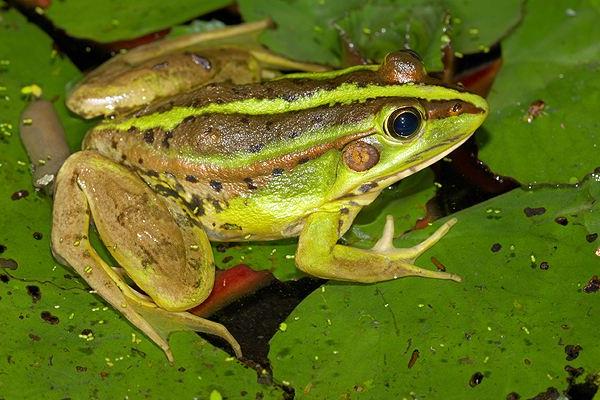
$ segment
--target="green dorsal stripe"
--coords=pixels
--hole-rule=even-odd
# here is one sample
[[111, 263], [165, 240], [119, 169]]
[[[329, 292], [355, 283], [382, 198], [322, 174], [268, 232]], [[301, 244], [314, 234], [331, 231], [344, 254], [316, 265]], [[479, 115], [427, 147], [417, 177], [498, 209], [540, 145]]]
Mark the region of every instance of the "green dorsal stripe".
[[151, 114], [118, 122], [106, 122], [99, 125], [97, 129], [127, 130], [134, 127], [140, 130], [159, 128], [168, 131], [173, 129], [177, 126], [186, 118], [211, 113], [259, 115], [277, 114], [336, 104], [348, 104], [356, 102], [362, 102], [368, 99], [384, 97], [401, 97], [422, 99], [427, 101], [436, 100], [462, 100], [470, 103], [483, 110], [487, 110], [487, 103], [478, 96], [468, 93], [461, 92], [441, 86], [410, 84], [379, 86], [381, 85], [368, 85], [360, 88], [357, 84], [344, 83], [332, 90], [319, 90], [309, 96], [299, 98], [291, 102], [282, 98], [262, 99], [246, 99], [220, 104], [212, 103], [199, 108], [189, 107], [175, 107], [162, 113]]

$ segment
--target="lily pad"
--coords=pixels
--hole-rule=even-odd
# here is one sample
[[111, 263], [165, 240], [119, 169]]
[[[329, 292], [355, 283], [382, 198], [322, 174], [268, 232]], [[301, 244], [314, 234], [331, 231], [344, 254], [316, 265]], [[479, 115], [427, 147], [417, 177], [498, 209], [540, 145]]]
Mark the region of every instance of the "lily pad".
[[[585, 288], [592, 277], [600, 272], [600, 262], [595, 254], [600, 242], [590, 243], [584, 220], [589, 219], [588, 226], [597, 226], [600, 214], [592, 212], [598, 199], [600, 181], [595, 177], [579, 188], [516, 190], [456, 214], [459, 222], [436, 246], [418, 259], [417, 264], [425, 265], [430, 257], [435, 256], [452, 272], [464, 277], [463, 283], [412, 278], [371, 285], [354, 285], [330, 282], [310, 295], [287, 319], [285, 332], [278, 332], [271, 342], [270, 357], [276, 377], [294, 387], [299, 398], [459, 398], [464, 399], [503, 398], [513, 391], [528, 399], [552, 386], [561, 390], [567, 387], [566, 365], [583, 369], [589, 374], [600, 373], [600, 349], [597, 345], [596, 328], [600, 322], [598, 293]], [[412, 234], [395, 244], [410, 246], [425, 238], [431, 230]]]
[[76, 148], [89, 125], [69, 116], [64, 106], [64, 84], [79, 74], [70, 62], [55, 55], [49, 38], [14, 10], [0, 10], [0, 36], [10, 35], [11, 41], [0, 40], [0, 87], [5, 88], [0, 99], [0, 181], [2, 185], [0, 223], [0, 336], [6, 339], [3, 344], [0, 391], [5, 398], [32, 398], [51, 390], [55, 398], [107, 398], [144, 397], [155, 398], [188, 397], [208, 398], [211, 392], [216, 391], [224, 398], [256, 397], [258, 393], [265, 398], [282, 398], [282, 391], [274, 386], [257, 384], [255, 371], [246, 368], [223, 352], [191, 333], [179, 333], [171, 339], [177, 362], [171, 366], [161, 351], [88, 289], [69, 269], [58, 264], [50, 254], [51, 201], [33, 190], [28, 161], [16, 131], [20, 112], [27, 102], [20, 94], [21, 88], [35, 83], [41, 86], [45, 97], [53, 99], [69, 134], [70, 141]]
[[[240, 9], [245, 19], [252, 20], [270, 17], [278, 24], [277, 30], [265, 33], [263, 37], [264, 43], [275, 51], [303, 60], [338, 66], [343, 62], [341, 32], [353, 43], [357, 45], [362, 55], [374, 60], [380, 60], [387, 52], [407, 47], [419, 52], [430, 70], [441, 70], [441, 47], [451, 38], [454, 51], [461, 53], [472, 53], [491, 46], [508, 33], [520, 21], [522, 0], [495, 2], [460, 0], [415, 0], [400, 2], [385, 0], [365, 2], [357, 1], [335, 2], [301, 0], [289, 1], [275, 0], [264, 0], [258, 1], [240, 0]], [[489, 12], [490, 8], [494, 9], [493, 13]], [[289, 37], [296, 38], [290, 42]]]
[[527, 3], [522, 24], [502, 44], [504, 64], [489, 98], [491, 113], [484, 126], [488, 134], [476, 136], [481, 147], [479, 155], [496, 173], [514, 178], [524, 184], [538, 182], [558, 183], [573, 182], [599, 165], [597, 145], [600, 140], [600, 126], [596, 117], [600, 102], [600, 47], [597, 42], [600, 37], [600, 4], [596, 1], [581, 1], [559, 0], [548, 7], [548, 2], [533, 0]]
[[149, 0], [142, 2], [126, 2], [115, 0], [104, 0], [91, 2], [71, 1], [54, 1], [46, 11], [47, 17], [58, 27], [64, 30], [71, 36], [84, 39], [89, 39], [104, 43], [135, 38], [167, 28], [187, 21], [230, 4], [232, 0], [218, 0], [188, 1], [184, 0], [172, 1]]

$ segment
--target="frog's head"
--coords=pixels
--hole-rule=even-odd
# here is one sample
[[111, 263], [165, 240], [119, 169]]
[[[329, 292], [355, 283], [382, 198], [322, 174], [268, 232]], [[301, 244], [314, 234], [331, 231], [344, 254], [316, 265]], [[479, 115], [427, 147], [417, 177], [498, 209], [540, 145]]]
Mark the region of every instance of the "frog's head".
[[363, 90], [372, 90], [371, 94], [366, 95], [364, 106], [374, 107], [368, 124], [360, 126], [363, 132], [368, 131], [364, 136], [347, 144], [342, 150], [342, 162], [337, 172], [339, 185], [337, 192], [359, 196], [378, 191], [395, 182], [428, 166], [446, 155], [466, 141], [483, 122], [488, 112], [487, 102], [479, 96], [464, 91], [457, 87], [451, 87], [427, 75], [421, 61], [415, 53], [410, 51], [399, 51], [388, 55], [377, 71], [379, 82], [366, 84]]

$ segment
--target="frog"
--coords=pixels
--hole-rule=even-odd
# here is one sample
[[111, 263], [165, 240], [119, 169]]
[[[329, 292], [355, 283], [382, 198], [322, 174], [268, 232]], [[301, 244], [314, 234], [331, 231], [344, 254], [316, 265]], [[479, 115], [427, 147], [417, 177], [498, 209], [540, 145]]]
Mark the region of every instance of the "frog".
[[[425, 240], [409, 248], [399, 248], [394, 245], [394, 218], [387, 216], [381, 237], [369, 250], [342, 244], [339, 239], [348, 231], [360, 210], [374, 201], [385, 188], [443, 158], [466, 141], [483, 122], [489, 111], [486, 100], [457, 86], [448, 85], [427, 74], [421, 58], [409, 49], [389, 53], [380, 64], [357, 65], [341, 69], [291, 73], [248, 82], [225, 79], [153, 98], [149, 105], [137, 100], [130, 111], [102, 121], [85, 135], [81, 150], [69, 156], [58, 173], [55, 186], [51, 244], [56, 259], [73, 268], [93, 290], [163, 350], [169, 362], [175, 360], [168, 341], [172, 331], [189, 330], [220, 336], [228, 343], [237, 357], [243, 356], [238, 342], [223, 325], [187, 311], [203, 302], [211, 292], [215, 277], [215, 264], [210, 242], [266, 241], [296, 237], [298, 242], [294, 260], [297, 268], [311, 276], [332, 280], [368, 284], [408, 277], [418, 277], [462, 281], [457, 274], [418, 267], [414, 261], [447, 233], [458, 220], [450, 218]], [[90, 242], [91, 223], [118, 266], [109, 266]], [[180, 55], [199, 65], [216, 65], [209, 53]], [[112, 91], [109, 112], [119, 108]]]

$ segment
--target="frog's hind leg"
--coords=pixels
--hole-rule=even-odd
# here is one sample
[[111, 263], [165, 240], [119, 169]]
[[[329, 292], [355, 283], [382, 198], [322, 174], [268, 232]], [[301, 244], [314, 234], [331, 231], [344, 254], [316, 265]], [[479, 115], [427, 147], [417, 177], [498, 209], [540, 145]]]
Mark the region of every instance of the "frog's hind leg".
[[[202, 302], [211, 291], [214, 278], [214, 265], [210, 244], [203, 230], [172, 202], [156, 195], [139, 177], [129, 170], [92, 151], [82, 151], [71, 156], [65, 163], [58, 174], [53, 215], [52, 248], [56, 257], [76, 270], [92, 288], [164, 350], [169, 360], [173, 360], [168, 341], [169, 333], [179, 330], [194, 330], [216, 335], [226, 340], [233, 348], [237, 356], [241, 355], [239, 345], [223, 325], [193, 315], [184, 311]], [[123, 270], [111, 268], [95, 251], [88, 239], [90, 214], [104, 243]], [[147, 294], [141, 294], [132, 288], [123, 277], [123, 271]]]

